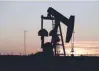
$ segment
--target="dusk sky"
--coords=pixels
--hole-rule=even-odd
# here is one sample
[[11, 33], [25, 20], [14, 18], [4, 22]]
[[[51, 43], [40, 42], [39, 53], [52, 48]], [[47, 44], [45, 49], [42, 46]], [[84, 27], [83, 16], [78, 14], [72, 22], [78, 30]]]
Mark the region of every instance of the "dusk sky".
[[[43, 2], [45, 1], [39, 2], [41, 1], [36, 2], [30, 1], [31, 2], [26, 1], [12, 2], [6, 2], [1, 1], [0, 4], [0, 53], [2, 54], [7, 53], [9, 54], [13, 52], [15, 54], [23, 53], [24, 51], [24, 30], [26, 30], [26, 37], [27, 53], [34, 53], [41, 50], [40, 42], [40, 36], [38, 36], [38, 31], [40, 30], [41, 26], [41, 15], [47, 15], [47, 10], [49, 7], [53, 7], [54, 9], [58, 11], [66, 17], [69, 18], [71, 14], [72, 15], [75, 15], [75, 28], [74, 26], [75, 34], [75, 49], [76, 53], [86, 53], [99, 54], [99, 31], [98, 33], [99, 27], [99, 2], [91, 1], [55, 1], [49, 1]], [[51, 30], [52, 26], [51, 21], [44, 21], [44, 29], [45, 27], [48, 31]], [[68, 28], [62, 23], [61, 22], [62, 28], [64, 39], [65, 42], [66, 29]], [[69, 50], [71, 46], [70, 43], [69, 44], [65, 44], [67, 48], [66, 48], [68, 53], [71, 51]]]

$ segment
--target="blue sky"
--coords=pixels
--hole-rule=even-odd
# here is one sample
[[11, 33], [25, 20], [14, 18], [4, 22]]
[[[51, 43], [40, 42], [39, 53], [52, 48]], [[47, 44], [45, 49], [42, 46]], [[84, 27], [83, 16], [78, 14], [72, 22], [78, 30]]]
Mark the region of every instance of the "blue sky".
[[[50, 2], [52, 1], [39, 2], [41, 1], [36, 2], [30, 1], [31, 2], [26, 1], [12, 2], [2, 2], [4, 1], [0, 2], [0, 52], [3, 53], [10, 53], [12, 52], [17, 53], [21, 52], [22, 53], [24, 48], [23, 43], [23, 36], [24, 30], [26, 30], [28, 31], [26, 35], [27, 37], [27, 53], [30, 53], [35, 52], [40, 50], [40, 37], [38, 36], [38, 32], [40, 28], [41, 24], [41, 15], [47, 15], [47, 11], [48, 7], [52, 7], [68, 18], [71, 16], [69, 15], [75, 15], [75, 41], [79, 43], [80, 42], [87, 42], [88, 44], [89, 45], [98, 47], [99, 45], [96, 46], [96, 44], [92, 44], [89, 42], [92, 41], [94, 43], [98, 43], [99, 41], [99, 32], [98, 34], [99, 26], [99, 2], [95, 2], [87, 1], [89, 2], [81, 1], [83, 2], [77, 1], [59, 1], [61, 2], [54, 1]], [[45, 21], [44, 23], [44, 27], [49, 30], [51, 29], [51, 21]], [[65, 40], [65, 32], [66, 28], [61, 22], [62, 26], [62, 27], [64, 38]], [[83, 45], [79, 45], [78, 47], [87, 47], [84, 43]], [[75, 45], [76, 47], [76, 44]]]

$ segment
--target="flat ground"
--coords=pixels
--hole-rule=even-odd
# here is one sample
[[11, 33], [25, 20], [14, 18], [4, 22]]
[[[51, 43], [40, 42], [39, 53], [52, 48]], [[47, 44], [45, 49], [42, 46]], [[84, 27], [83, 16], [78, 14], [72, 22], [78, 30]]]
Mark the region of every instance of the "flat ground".
[[37, 55], [33, 55], [29, 56], [0, 56], [0, 71], [99, 71], [99, 57], [86, 57], [88, 56], [84, 57], [86, 56], [72, 57], [48, 57]]

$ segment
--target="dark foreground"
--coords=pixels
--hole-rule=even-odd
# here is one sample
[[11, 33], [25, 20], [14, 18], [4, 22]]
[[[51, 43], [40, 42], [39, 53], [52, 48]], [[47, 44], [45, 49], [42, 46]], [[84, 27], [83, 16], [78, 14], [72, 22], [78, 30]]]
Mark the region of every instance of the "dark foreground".
[[99, 57], [83, 57], [85, 56], [79, 57], [49, 57], [41, 56], [37, 56], [31, 55], [33, 56], [0, 56], [0, 71], [99, 71]]

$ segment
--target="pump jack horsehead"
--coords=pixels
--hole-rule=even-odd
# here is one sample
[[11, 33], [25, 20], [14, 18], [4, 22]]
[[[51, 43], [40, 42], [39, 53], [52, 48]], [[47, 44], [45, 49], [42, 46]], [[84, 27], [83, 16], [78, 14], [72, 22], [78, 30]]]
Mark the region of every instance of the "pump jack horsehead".
[[[63, 39], [61, 27], [60, 22], [61, 22], [67, 26], [66, 40], [64, 41], [67, 43], [69, 43], [72, 36], [72, 35], [74, 28], [74, 22], [75, 16], [71, 15], [69, 19], [68, 19], [64, 16], [51, 7], [49, 7], [47, 11], [48, 12], [47, 17], [44, 17], [42, 14], [41, 19], [41, 28], [39, 32], [38, 33], [39, 36], [41, 36], [41, 48], [43, 48], [43, 52], [45, 52], [45, 54], [51, 55], [55, 55], [56, 56], [58, 54], [56, 50], [57, 48], [57, 46], [62, 46], [63, 48], [64, 56], [66, 56], [65, 48]], [[48, 37], [48, 33], [46, 29], [43, 28], [43, 19], [46, 20], [52, 20], [52, 25], [53, 29], [49, 32], [49, 36], [52, 36], [51, 42], [44, 43], [44, 37]], [[56, 33], [58, 32], [58, 28], [59, 28], [60, 34]], [[58, 43], [61, 41], [61, 44]], [[54, 52], [53, 54], [53, 50], [54, 48]], [[60, 39], [59, 37], [60, 35]]]

